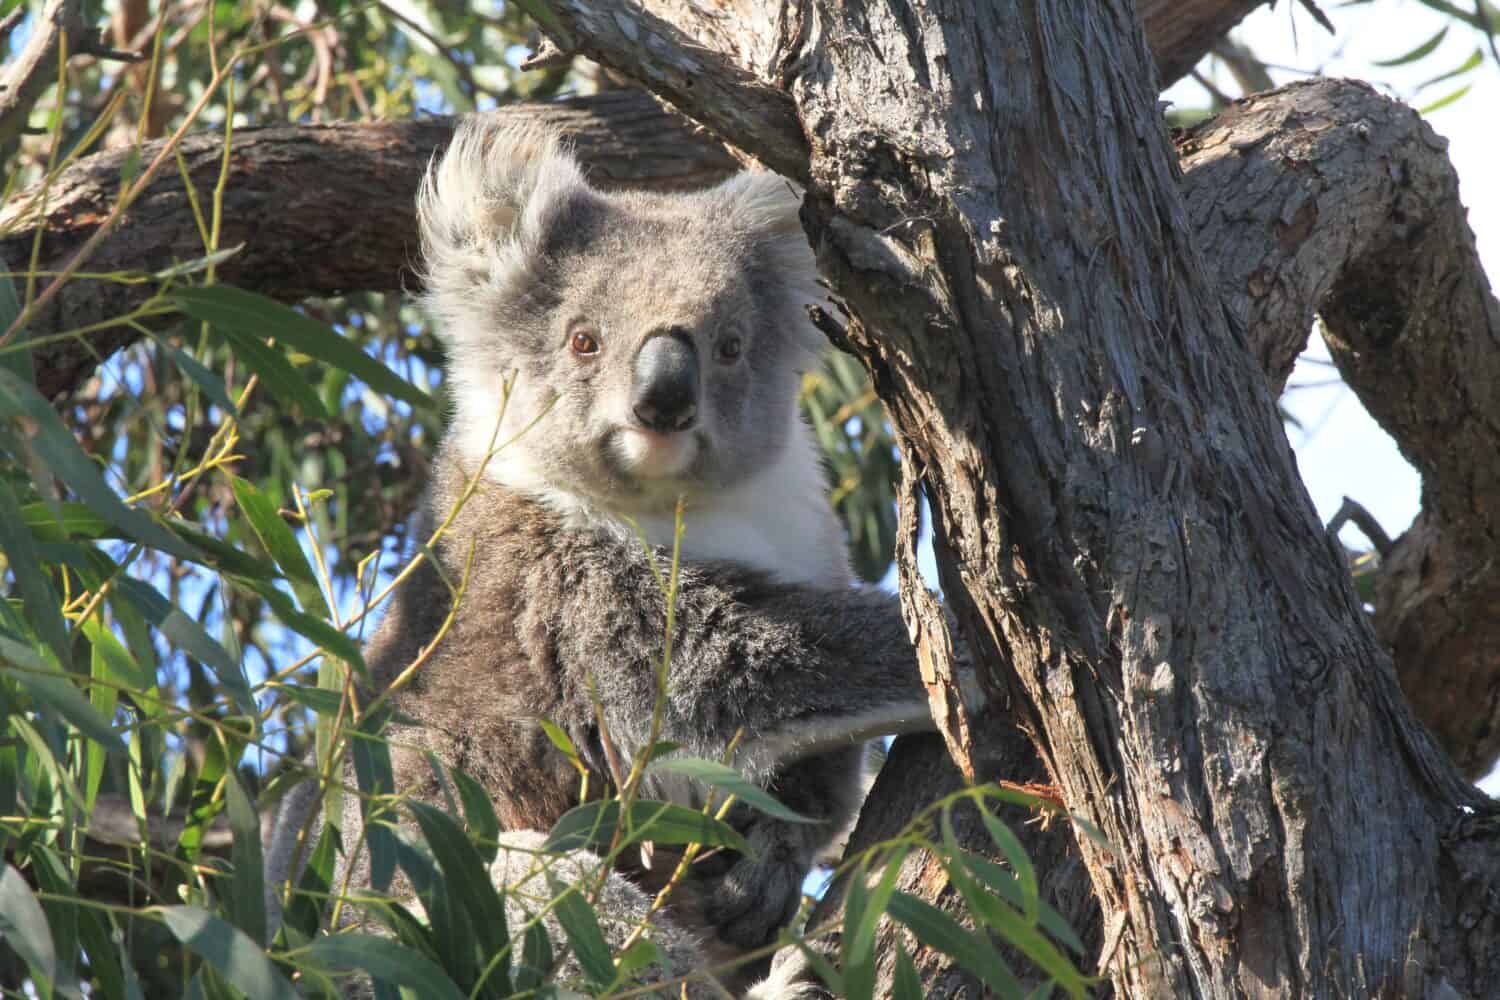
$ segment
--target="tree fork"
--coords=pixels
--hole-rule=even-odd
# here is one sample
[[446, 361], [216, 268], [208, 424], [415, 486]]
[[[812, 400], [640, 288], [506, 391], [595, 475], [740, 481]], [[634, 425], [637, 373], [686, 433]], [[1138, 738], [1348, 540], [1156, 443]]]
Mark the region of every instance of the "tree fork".
[[[1302, 490], [1277, 414], [1242, 333], [1229, 324], [1193, 241], [1139, 23], [1126, 2], [954, 4], [891, 1], [864, 6], [806, 2], [782, 12], [775, 39], [747, 38], [738, 52], [770, 51], [812, 154], [806, 164], [791, 161], [785, 126], [758, 80], [733, 109], [712, 104], [738, 92], [747, 67], [679, 44], [684, 34], [646, 6], [560, 2], [552, 8], [581, 50], [653, 87], [740, 147], [811, 183], [804, 218], [826, 273], [854, 313], [848, 336], [871, 370], [904, 449], [925, 468], [940, 575], [967, 642], [990, 667], [993, 689], [1007, 692], [1070, 807], [1102, 828], [1115, 851], [1079, 840], [1107, 925], [1122, 922], [1107, 972], [1128, 996], [1479, 994], [1495, 981], [1500, 956], [1456, 947], [1479, 921], [1493, 934], [1496, 855], [1487, 809], [1413, 718], [1343, 568]], [[943, 623], [909, 618], [929, 656], [941, 656]], [[903, 591], [919, 590], [915, 567], [903, 558]], [[609, 32], [625, 20], [633, 45]], [[747, 34], [771, 21], [746, 17]]]

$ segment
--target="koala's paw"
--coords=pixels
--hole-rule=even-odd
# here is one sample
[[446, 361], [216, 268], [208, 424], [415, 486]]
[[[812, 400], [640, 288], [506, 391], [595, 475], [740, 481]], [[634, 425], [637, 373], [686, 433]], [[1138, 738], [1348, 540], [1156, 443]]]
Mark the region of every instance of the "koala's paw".
[[769, 943], [795, 916], [801, 901], [801, 889], [808, 867], [792, 848], [782, 846], [768, 848], [757, 858], [740, 857], [723, 871], [702, 882], [703, 916], [721, 939], [741, 949], [754, 949]]

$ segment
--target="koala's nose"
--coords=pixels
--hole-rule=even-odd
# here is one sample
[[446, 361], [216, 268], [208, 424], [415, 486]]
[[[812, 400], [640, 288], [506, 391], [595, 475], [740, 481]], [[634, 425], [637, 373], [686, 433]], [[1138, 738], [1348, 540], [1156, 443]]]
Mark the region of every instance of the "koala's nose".
[[634, 416], [649, 430], [664, 433], [689, 429], [696, 422], [699, 387], [699, 362], [696, 349], [687, 331], [675, 327], [651, 333], [639, 349], [634, 364], [630, 400]]

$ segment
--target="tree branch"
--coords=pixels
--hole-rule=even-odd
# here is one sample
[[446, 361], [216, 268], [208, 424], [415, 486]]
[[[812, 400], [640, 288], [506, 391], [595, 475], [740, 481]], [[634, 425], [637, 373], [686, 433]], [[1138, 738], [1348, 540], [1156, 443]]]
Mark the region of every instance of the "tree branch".
[[1377, 631], [1392, 649], [1403, 689], [1420, 716], [1469, 777], [1483, 776], [1500, 756], [1500, 544], [1500, 309], [1481, 268], [1445, 144], [1416, 112], [1354, 81], [1313, 81], [1240, 102], [1181, 141], [1188, 207], [1206, 257], [1218, 262], [1221, 296], [1279, 391], [1319, 311], [1333, 358], [1361, 401], [1423, 475], [1423, 512], [1382, 562], [1375, 593]]

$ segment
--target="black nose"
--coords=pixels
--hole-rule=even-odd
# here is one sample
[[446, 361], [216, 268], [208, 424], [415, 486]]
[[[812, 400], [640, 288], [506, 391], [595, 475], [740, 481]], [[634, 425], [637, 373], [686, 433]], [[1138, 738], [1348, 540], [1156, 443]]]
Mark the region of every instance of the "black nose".
[[686, 430], [695, 424], [698, 409], [699, 363], [696, 349], [690, 336], [685, 330], [675, 327], [651, 333], [641, 347], [635, 359], [630, 401], [634, 415], [646, 428], [661, 433]]

